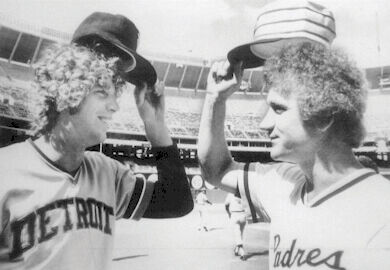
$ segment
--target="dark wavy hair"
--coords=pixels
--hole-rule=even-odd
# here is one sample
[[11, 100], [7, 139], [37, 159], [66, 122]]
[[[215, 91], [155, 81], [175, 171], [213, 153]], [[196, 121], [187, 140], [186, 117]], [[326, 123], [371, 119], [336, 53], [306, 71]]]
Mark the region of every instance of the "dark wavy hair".
[[348, 145], [352, 147], [358, 147], [366, 134], [362, 120], [365, 109], [367, 93], [363, 76], [361, 72], [354, 63], [349, 60], [346, 54], [339, 49], [329, 48], [322, 45], [307, 42], [296, 45], [291, 45], [283, 48], [279, 54], [267, 60], [264, 69], [265, 79], [268, 88], [278, 92], [285, 96], [289, 96], [292, 93], [297, 94], [299, 107], [301, 116], [305, 125], [309, 127], [317, 127], [333, 120], [331, 130], [335, 136]]

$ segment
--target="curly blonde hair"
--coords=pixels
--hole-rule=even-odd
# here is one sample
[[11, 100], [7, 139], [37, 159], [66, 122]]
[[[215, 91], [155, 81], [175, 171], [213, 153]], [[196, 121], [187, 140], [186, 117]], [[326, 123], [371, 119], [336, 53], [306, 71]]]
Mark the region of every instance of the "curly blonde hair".
[[87, 48], [71, 44], [68, 45], [56, 45], [48, 49], [40, 60], [34, 65], [35, 73], [35, 88], [38, 98], [34, 105], [33, 112], [35, 120], [32, 125], [34, 136], [38, 137], [51, 131], [56, 123], [59, 115], [63, 110], [68, 110], [71, 114], [77, 112], [81, 103], [95, 85], [107, 89], [107, 81], [111, 80], [114, 84], [116, 90], [116, 94], [120, 95], [125, 82], [121, 79], [117, 70], [116, 65], [118, 58], [111, 58], [107, 59], [102, 56], [95, 53]]
[[277, 55], [267, 60], [264, 71], [265, 73], [265, 80], [269, 87], [285, 96], [289, 96], [293, 91], [298, 97], [298, 103], [301, 116], [305, 124], [310, 127], [315, 127], [327, 123], [333, 118], [331, 130], [337, 138], [352, 147], [358, 147], [366, 134], [362, 120], [366, 105], [367, 92], [361, 71], [348, 58], [346, 54], [339, 49], [330, 48], [320, 45], [306, 42], [296, 45], [290, 45], [285, 48]]

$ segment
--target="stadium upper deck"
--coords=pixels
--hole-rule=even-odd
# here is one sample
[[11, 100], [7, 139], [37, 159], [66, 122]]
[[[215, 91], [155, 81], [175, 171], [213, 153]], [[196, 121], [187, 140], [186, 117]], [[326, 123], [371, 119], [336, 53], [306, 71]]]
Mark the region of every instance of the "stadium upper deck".
[[[13, 20], [0, 14], [0, 115], [2, 119], [0, 125], [7, 128], [24, 129], [32, 117], [28, 105], [33, 97], [30, 90], [33, 77], [32, 65], [36, 62], [47, 47], [55, 43], [66, 43], [70, 41], [71, 35], [47, 28], [39, 28]], [[167, 89], [167, 120], [173, 137], [195, 139], [198, 133], [199, 122], [203, 98], [206, 87], [206, 82], [212, 60], [199, 59], [180, 56], [163, 56], [156, 54], [144, 54], [151, 61], [157, 72], [159, 80], [164, 81]], [[228, 108], [226, 135], [229, 141], [267, 141], [267, 136], [259, 130], [258, 125], [262, 116], [258, 109], [258, 100], [264, 100], [263, 85], [263, 77], [261, 69], [252, 70], [245, 70], [241, 91], [235, 94]], [[372, 97], [370, 102], [375, 105], [369, 107], [366, 119], [369, 135], [368, 140], [373, 140], [378, 136], [390, 137], [390, 131], [388, 122], [387, 105], [390, 98], [381, 98], [388, 95], [387, 91], [381, 91], [387, 87], [383, 78], [390, 73], [390, 67], [382, 68], [373, 68], [365, 70], [370, 88], [380, 88], [379, 98]], [[110, 129], [111, 134], [117, 133], [142, 135], [144, 131], [136, 112], [125, 104], [124, 109], [117, 116]], [[19, 122], [7, 121], [7, 118], [20, 120]]]
[[[71, 40], [71, 35], [67, 33], [63, 33], [52, 29], [44, 28], [39, 28], [13, 20], [5, 16], [0, 13], [0, 37], [2, 41], [0, 44], [0, 61], [11, 63], [23, 67], [29, 67], [38, 60], [46, 48], [55, 43], [67, 43]], [[163, 56], [156, 54], [150, 54], [144, 53], [152, 63], [156, 70], [160, 81], [164, 81], [166, 86], [172, 88], [180, 90], [203, 91], [206, 89], [206, 84], [207, 78], [210, 68], [211, 61], [209, 60], [179, 56]], [[242, 91], [254, 92], [259, 93], [262, 89], [262, 75], [261, 70], [246, 70], [244, 74], [244, 81], [241, 87]]]

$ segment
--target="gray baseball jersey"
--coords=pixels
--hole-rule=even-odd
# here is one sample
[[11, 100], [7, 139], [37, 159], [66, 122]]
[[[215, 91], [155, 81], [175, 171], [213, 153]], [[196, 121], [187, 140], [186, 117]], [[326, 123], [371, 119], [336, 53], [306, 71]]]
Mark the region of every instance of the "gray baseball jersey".
[[123, 217], [135, 219], [141, 218], [149, 202], [153, 189], [145, 180], [136, 178], [132, 172], [120, 163], [100, 153], [94, 152], [85, 152], [84, 160], [74, 175], [69, 174], [50, 161], [34, 144], [31, 140], [0, 149], [0, 167], [1, 177], [0, 200], [0, 269], [107, 269], [112, 257], [113, 238], [115, 231], [115, 220]]

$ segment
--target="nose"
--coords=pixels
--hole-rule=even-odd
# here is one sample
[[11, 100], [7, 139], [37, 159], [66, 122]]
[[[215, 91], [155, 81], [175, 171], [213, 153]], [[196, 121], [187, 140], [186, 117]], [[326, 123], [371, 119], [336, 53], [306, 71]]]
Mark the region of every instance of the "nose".
[[261, 122], [260, 125], [260, 129], [268, 131], [268, 133], [271, 133], [275, 125], [275, 112], [270, 108], [269, 108], [265, 116]]
[[107, 110], [114, 113], [115, 111], [116, 113], [119, 109], [119, 105], [116, 97], [112, 96], [114, 97], [109, 98], [107, 102]]

